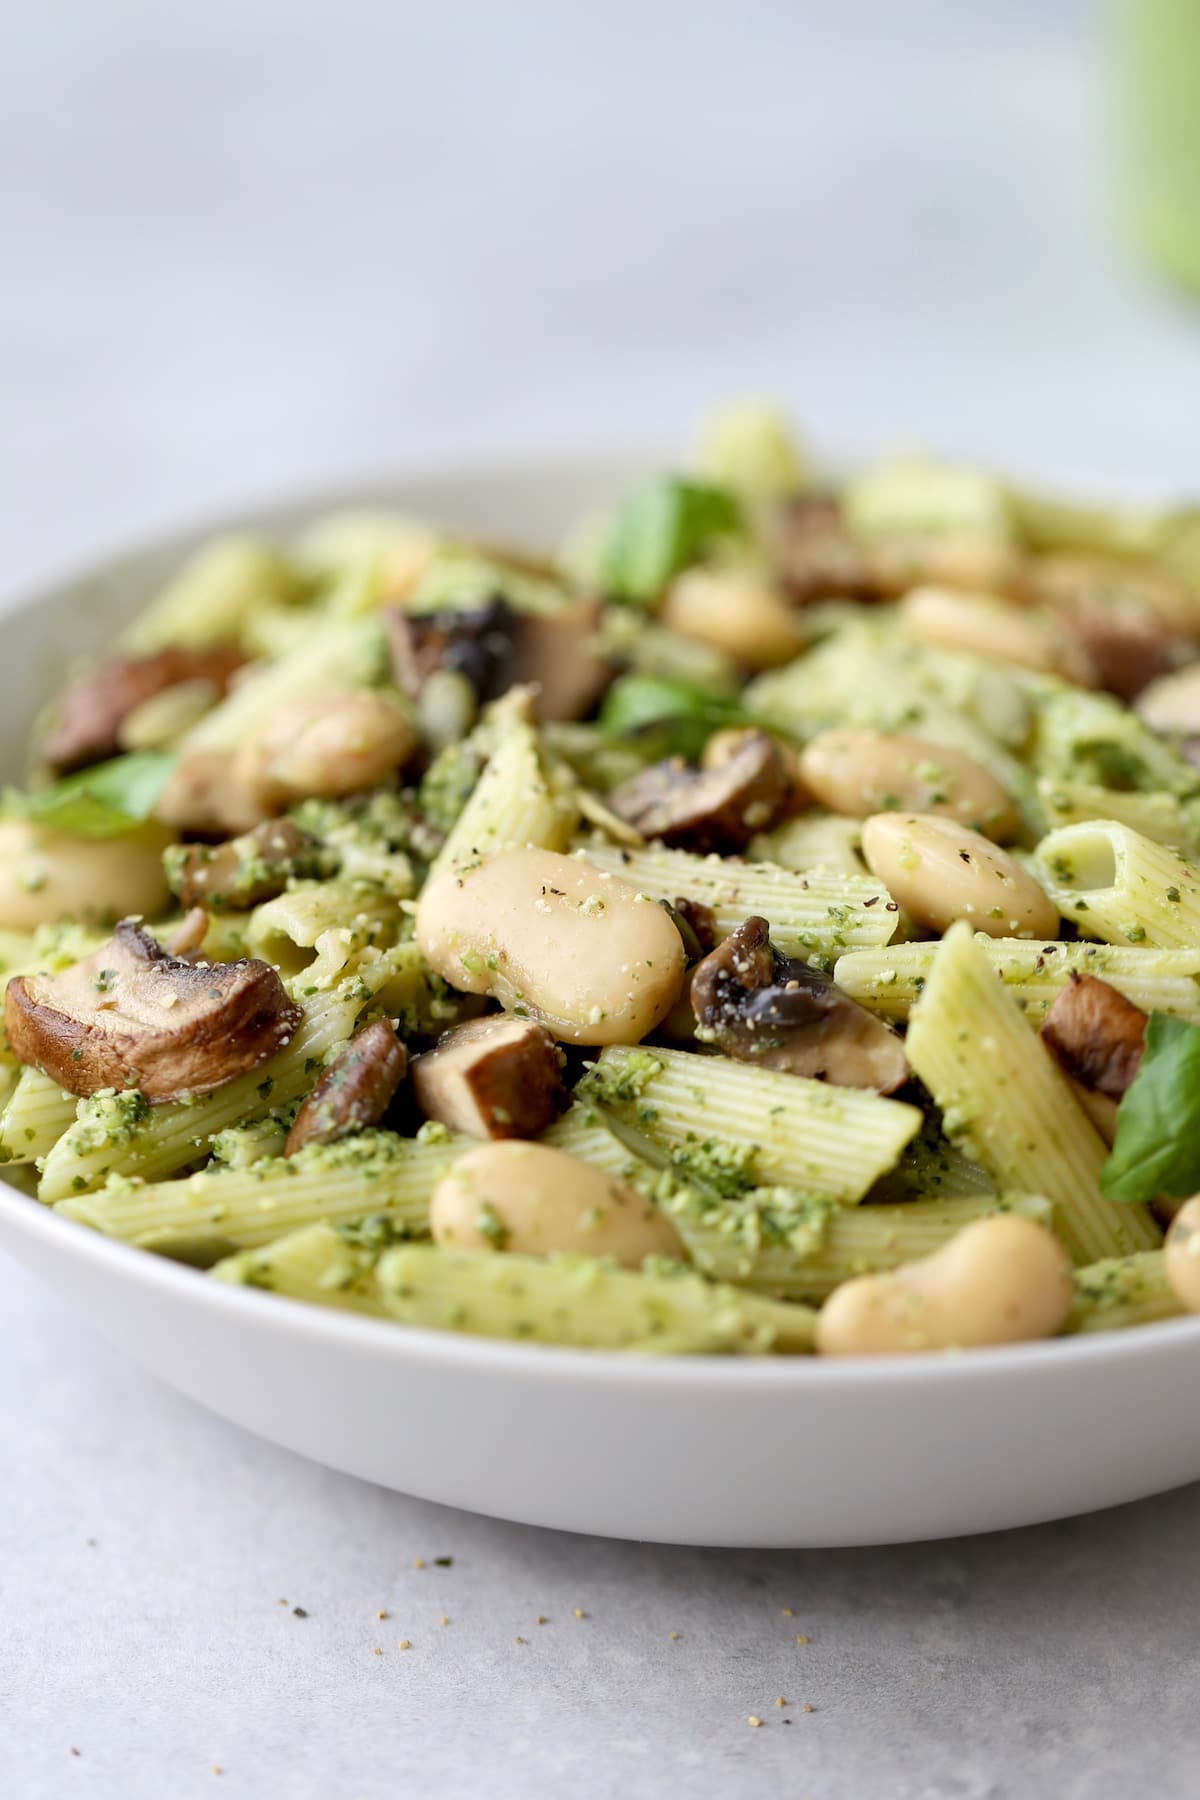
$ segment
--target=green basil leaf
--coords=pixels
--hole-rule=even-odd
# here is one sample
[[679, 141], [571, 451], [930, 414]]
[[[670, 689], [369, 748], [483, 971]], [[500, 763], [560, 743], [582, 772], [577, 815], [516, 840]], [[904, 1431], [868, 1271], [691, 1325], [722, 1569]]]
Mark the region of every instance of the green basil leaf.
[[664, 475], [631, 496], [616, 515], [601, 556], [601, 576], [607, 592], [616, 598], [649, 606], [655, 602], [673, 575], [700, 560], [716, 539], [738, 533], [742, 524], [738, 502], [725, 489]]
[[624, 740], [634, 737], [653, 738], [655, 756], [679, 755], [697, 757], [712, 733], [725, 727], [758, 726], [762, 722], [745, 711], [735, 699], [670, 678], [629, 674], [618, 679], [606, 696], [599, 714], [600, 729], [610, 738]]
[[44, 788], [26, 794], [10, 789], [5, 799], [5, 811], [75, 835], [98, 839], [120, 836], [145, 822], [151, 815], [178, 759], [175, 751], [142, 751], [124, 755], [64, 778]]
[[1155, 1012], [1147, 1023], [1144, 1053], [1136, 1076], [1120, 1103], [1114, 1146], [1101, 1174], [1101, 1189], [1109, 1199], [1126, 1202], [1147, 1202], [1159, 1196], [1174, 1198], [1186, 1197], [1200, 1190], [1200, 1028], [1177, 1018]]

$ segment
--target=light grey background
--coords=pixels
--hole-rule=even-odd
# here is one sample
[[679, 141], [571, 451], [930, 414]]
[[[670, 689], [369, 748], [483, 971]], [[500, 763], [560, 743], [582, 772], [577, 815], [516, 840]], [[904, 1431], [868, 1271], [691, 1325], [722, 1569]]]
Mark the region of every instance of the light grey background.
[[[1112, 228], [1112, 140], [1094, 9], [1068, 0], [892, 0], [467, 4], [180, 4], [5, 1], [0, 7], [0, 579], [7, 592], [125, 538], [266, 490], [466, 449], [686, 433], [712, 398], [749, 390], [779, 393], [822, 439], [853, 443], [910, 438], [1011, 463], [1196, 483], [1200, 316], [1129, 262]], [[803, 1555], [675, 1551], [569, 1539], [446, 1513], [332, 1475], [221, 1426], [120, 1360], [7, 1263], [0, 1267], [0, 1786], [12, 1799], [427, 1795], [770, 1796], [810, 1800], [1072, 1800], [1121, 1794], [1180, 1800], [1199, 1792], [1196, 1491], [1080, 1522], [948, 1546]]]

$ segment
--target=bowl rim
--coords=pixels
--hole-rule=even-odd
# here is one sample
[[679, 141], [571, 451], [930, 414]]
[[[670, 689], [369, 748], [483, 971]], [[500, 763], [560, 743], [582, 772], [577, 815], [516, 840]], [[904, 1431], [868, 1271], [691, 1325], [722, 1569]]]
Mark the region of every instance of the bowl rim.
[[[615, 1385], [620, 1388], [755, 1391], [919, 1387], [1019, 1378], [1038, 1380], [1051, 1372], [1200, 1348], [1200, 1317], [1187, 1316], [1124, 1329], [945, 1353], [907, 1352], [846, 1358], [694, 1355], [665, 1356], [524, 1343], [401, 1324], [207, 1279], [203, 1271], [66, 1218], [8, 1183], [0, 1166], [0, 1224], [65, 1251], [121, 1279], [140, 1279], [153, 1287], [267, 1324], [287, 1334], [439, 1366], [557, 1383]], [[404, 484], [449, 485], [543, 476], [548, 469], [628, 468], [631, 480], [647, 468], [670, 467], [678, 452], [645, 440], [626, 443], [585, 442], [403, 460], [390, 467], [365, 469], [339, 478], [264, 491], [236, 507], [214, 511], [94, 553], [65, 571], [47, 573], [0, 595], [0, 619], [61, 604], [74, 588], [108, 579], [142, 560], [180, 555], [211, 536], [236, 530], [278, 528], [279, 521], [334, 509], [388, 505], [402, 512]], [[1062, 476], [1062, 491], [1080, 491], [1082, 478]], [[855, 458], [834, 456], [829, 467], [847, 466]]]
[[108, 1236], [67, 1217], [5, 1183], [0, 1171], [0, 1224], [69, 1253], [120, 1279], [135, 1279], [183, 1300], [190, 1297], [218, 1311], [224, 1310], [293, 1335], [449, 1369], [473, 1368], [495, 1375], [585, 1382], [689, 1391], [716, 1389], [811, 1392], [814, 1388], [927, 1388], [978, 1380], [1040, 1379], [1053, 1370], [1101, 1366], [1130, 1357], [1170, 1354], [1185, 1346], [1200, 1350], [1200, 1318], [1184, 1317], [1131, 1328], [938, 1354], [916, 1352], [841, 1358], [702, 1355], [664, 1356], [508, 1341], [378, 1319], [210, 1279], [203, 1270]]

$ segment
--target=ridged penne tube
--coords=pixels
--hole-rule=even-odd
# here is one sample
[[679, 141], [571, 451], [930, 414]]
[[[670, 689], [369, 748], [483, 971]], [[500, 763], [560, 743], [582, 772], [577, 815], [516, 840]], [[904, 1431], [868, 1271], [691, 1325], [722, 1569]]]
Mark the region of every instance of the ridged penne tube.
[[861, 820], [828, 813], [811, 812], [799, 815], [768, 833], [760, 834], [751, 840], [748, 851], [755, 861], [775, 863], [788, 870], [801, 872], [818, 869], [831, 873], [859, 878], [868, 875], [861, 853]]
[[1184, 1309], [1166, 1277], [1164, 1253], [1160, 1250], [1148, 1250], [1121, 1257], [1103, 1259], [1075, 1271], [1075, 1299], [1064, 1330], [1085, 1333], [1121, 1329], [1184, 1315]]
[[939, 946], [928, 981], [911, 1015], [906, 1043], [910, 1064], [943, 1111], [947, 1133], [992, 1175], [1002, 1189], [1044, 1194], [1055, 1206], [1055, 1228], [1075, 1263], [1156, 1247], [1162, 1237], [1146, 1207], [1121, 1205], [1104, 1199], [1098, 1182], [1108, 1149], [1076, 1101], [1062, 1072], [980, 950], [968, 925], [955, 924]]
[[1115, 820], [1097, 820], [1062, 828], [1043, 837], [1036, 850], [1036, 872], [1064, 918], [1072, 920], [1083, 935], [1114, 944], [1147, 944], [1164, 948], [1195, 947], [1200, 941], [1200, 868], [1181, 855]]
[[1170, 792], [1186, 800], [1200, 795], [1200, 775], [1164, 737], [1152, 731], [1138, 715], [1113, 696], [1043, 680], [1030, 685], [1037, 698], [1037, 721], [1031, 759], [1035, 775], [1055, 781], [1093, 781], [1104, 788], [1115, 782], [1121, 791]]
[[645, 1162], [610, 1129], [599, 1109], [577, 1099], [561, 1117], [541, 1134], [539, 1141], [617, 1177], [653, 1174], [651, 1166]]
[[0, 929], [0, 988], [16, 975], [57, 972], [85, 956], [102, 942], [105, 934], [73, 921], [42, 926], [31, 932]]
[[427, 1230], [429, 1195], [458, 1154], [472, 1147], [471, 1140], [436, 1133], [430, 1141], [402, 1138], [391, 1132], [367, 1131], [330, 1145], [310, 1145], [290, 1158], [270, 1158], [244, 1169], [211, 1168], [177, 1180], [141, 1183], [125, 1181], [59, 1205], [57, 1210], [110, 1236], [189, 1261], [214, 1261], [235, 1249], [254, 1248], [310, 1224], [362, 1219], [365, 1207], [403, 1225], [408, 1232], [419, 1235]]
[[659, 1274], [653, 1267], [638, 1273], [590, 1258], [560, 1256], [545, 1259], [501, 1253], [456, 1251], [404, 1245], [385, 1254], [377, 1268], [378, 1292], [391, 1315], [406, 1324], [485, 1336], [578, 1347], [670, 1353], [800, 1353], [812, 1348], [815, 1315], [807, 1307], [777, 1303], [718, 1284], [674, 1266]]
[[[1082, 942], [1043, 942], [991, 937], [978, 933], [974, 942], [1032, 1024], [1038, 1024], [1073, 973], [1090, 974], [1103, 979], [1144, 1010], [1165, 1012], [1200, 1023], [1200, 949], [1166, 950]], [[845, 992], [875, 1013], [895, 1022], [906, 1019], [930, 975], [938, 949], [938, 942], [921, 942], [848, 952], [835, 964], [834, 979]]]
[[923, 1123], [919, 1109], [862, 1090], [843, 1088], [722, 1058], [658, 1048], [648, 1050], [613, 1045], [605, 1049], [589, 1080], [584, 1098], [595, 1102], [667, 1154], [681, 1175], [726, 1193], [762, 1185], [780, 1185], [849, 1204], [859, 1201], [875, 1180], [892, 1168]]
[[246, 1169], [268, 1157], [282, 1156], [289, 1128], [281, 1119], [273, 1115], [248, 1124], [231, 1127], [215, 1135], [210, 1144], [214, 1161], [228, 1168]]
[[99, 1096], [79, 1101], [76, 1120], [47, 1155], [38, 1197], [51, 1203], [100, 1188], [113, 1173], [152, 1181], [170, 1175], [203, 1157], [216, 1133], [261, 1117], [300, 1097], [312, 1087], [330, 1051], [348, 1039], [371, 991], [368, 984], [358, 976], [332, 992], [318, 993], [305, 1002], [305, 1015], [290, 1043], [273, 1058], [192, 1103], [174, 1102], [150, 1108], [136, 1091]]
[[0, 1162], [30, 1163], [46, 1155], [74, 1122], [79, 1101], [75, 1095], [64, 1092], [60, 1084], [37, 1068], [27, 1067], [21, 1069], [19, 1078], [0, 1117]]
[[870, 1204], [849, 1208], [826, 1202], [805, 1201], [787, 1191], [765, 1189], [728, 1201], [715, 1201], [684, 1189], [659, 1203], [671, 1219], [697, 1267], [716, 1278], [792, 1300], [820, 1302], [841, 1283], [862, 1274], [887, 1270], [932, 1253], [973, 1220], [1012, 1210], [1049, 1225], [1053, 1211], [1049, 1202], [1035, 1196], [917, 1200], [890, 1206]]
[[302, 1227], [263, 1246], [240, 1252], [217, 1263], [210, 1271], [212, 1278], [230, 1285], [245, 1286], [316, 1304], [382, 1318], [390, 1317], [378, 1294], [374, 1271], [382, 1252], [409, 1236], [402, 1223], [377, 1213], [361, 1225], [336, 1225], [324, 1222]]
[[294, 595], [295, 575], [273, 545], [247, 536], [227, 536], [211, 541], [195, 553], [133, 622], [121, 639], [123, 650], [137, 654], [150, 653], [168, 645], [201, 646], [240, 639], [247, 622], [257, 610]]
[[1069, 780], [1059, 781], [1044, 778], [1037, 783], [1039, 797], [1045, 812], [1048, 828], [1053, 829], [1100, 819], [1112, 820], [1127, 826], [1153, 841], [1193, 856], [1198, 844], [1196, 828], [1190, 811], [1197, 803], [1181, 801], [1175, 794], [1164, 791], [1117, 791]]
[[382, 959], [387, 971], [386, 977], [375, 991], [376, 1002], [383, 1013], [397, 1021], [400, 1038], [436, 1036], [453, 1025], [475, 1016], [483, 1010], [484, 1002], [476, 996], [462, 993], [451, 987], [433, 971], [415, 941], [406, 941], [387, 950]]
[[182, 740], [185, 749], [229, 750], [236, 748], [286, 704], [316, 694], [368, 686], [381, 679], [386, 669], [386, 651], [383, 629], [377, 618], [321, 623], [290, 653], [243, 676], [224, 699]]
[[656, 900], [674, 901], [682, 897], [711, 908], [718, 938], [726, 937], [750, 916], [764, 916], [770, 923], [772, 941], [786, 954], [805, 956], [827, 962], [844, 950], [859, 946], [887, 944], [898, 926], [899, 913], [886, 888], [872, 876], [834, 873], [819, 869], [805, 876], [768, 862], [751, 863], [654, 846], [626, 850], [597, 838], [590, 838], [580, 852], [591, 864], [623, 879]]
[[504, 720], [499, 737], [475, 787], [431, 867], [430, 880], [443, 871], [498, 850], [535, 847], [560, 851], [566, 848], [579, 821], [578, 807], [568, 794], [553, 792], [544, 768], [536, 729], [517, 715]]
[[[906, 1205], [917, 1200], [944, 1201], [962, 1199], [999, 1204], [991, 1176], [926, 1127], [908, 1144], [896, 1166], [876, 1182], [866, 1200], [871, 1206]], [[575, 1101], [563, 1116], [542, 1134], [540, 1141], [579, 1158], [606, 1173], [628, 1179], [656, 1182], [661, 1174], [662, 1155], [657, 1165], [646, 1160], [611, 1129], [610, 1117], [584, 1099]], [[654, 1194], [661, 1202], [672, 1190], [669, 1176], [667, 1188]], [[646, 1139], [636, 1139], [647, 1150]]]
[[353, 883], [334, 881], [302, 883], [251, 911], [245, 929], [250, 954], [276, 965], [286, 977], [312, 966], [314, 955], [322, 950], [324, 984], [337, 975], [355, 952], [368, 944], [394, 941], [402, 919], [396, 899]]

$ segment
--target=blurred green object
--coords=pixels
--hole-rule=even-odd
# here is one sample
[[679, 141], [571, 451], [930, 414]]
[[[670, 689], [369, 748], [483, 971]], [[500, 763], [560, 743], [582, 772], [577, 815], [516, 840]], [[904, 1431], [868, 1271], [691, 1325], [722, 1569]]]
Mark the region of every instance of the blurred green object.
[[1169, 276], [1200, 293], [1200, 0], [1119, 0], [1117, 11], [1119, 63], [1118, 68], [1130, 153], [1126, 204], [1132, 228], [1146, 251]]

